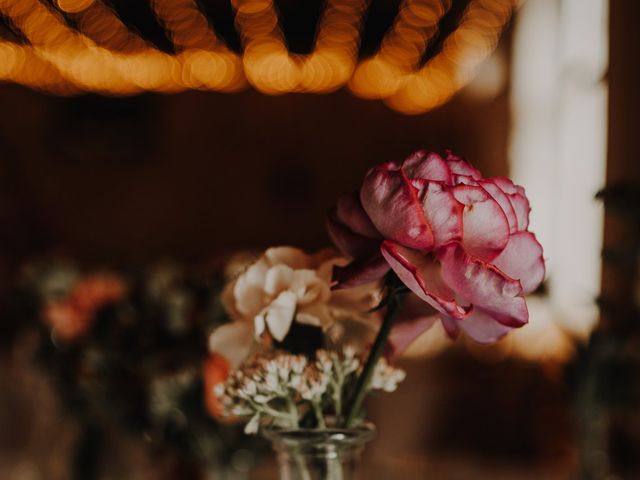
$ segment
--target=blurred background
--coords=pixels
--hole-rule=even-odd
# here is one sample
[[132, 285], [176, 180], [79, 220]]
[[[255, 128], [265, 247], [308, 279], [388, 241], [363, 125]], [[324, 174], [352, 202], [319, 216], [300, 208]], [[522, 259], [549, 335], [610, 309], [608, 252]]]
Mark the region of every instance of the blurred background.
[[[216, 289], [229, 255], [287, 243], [312, 251], [329, 244], [323, 217], [339, 194], [356, 188], [370, 165], [404, 157], [416, 149], [451, 150], [467, 158], [487, 176], [508, 175], [525, 186], [533, 207], [531, 226], [545, 248], [549, 272], [543, 288], [529, 300], [531, 323], [490, 348], [448, 339], [435, 327], [418, 340], [401, 363], [410, 375], [396, 394], [371, 400], [370, 411], [380, 435], [368, 451], [366, 478], [511, 479], [640, 479], [640, 334], [640, 162], [640, 147], [636, 137], [640, 76], [640, 3], [623, 0], [205, 0], [0, 0], [0, 478], [15, 480], [79, 478], [276, 478], [270, 460], [232, 433], [220, 434], [218, 448], [203, 448], [208, 432], [198, 432], [199, 457], [184, 436], [167, 434], [194, 420], [170, 401], [160, 429], [151, 430], [151, 406], [121, 416], [123, 427], [101, 413], [132, 396], [137, 381], [103, 383], [119, 377], [112, 367], [122, 359], [137, 362], [122, 345], [163, 357], [148, 369], [162, 372], [161, 393], [138, 396], [162, 400], [183, 383], [199, 393], [202, 373], [181, 378], [176, 365], [198, 365], [206, 330], [215, 319], [217, 306], [207, 293]], [[67, 349], [48, 336], [42, 314], [50, 290], [95, 271], [118, 272], [132, 295], [123, 308], [98, 313], [120, 319], [85, 345]], [[167, 324], [150, 336], [131, 328], [131, 319], [162, 318]], [[149, 422], [129, 429], [143, 415]]]

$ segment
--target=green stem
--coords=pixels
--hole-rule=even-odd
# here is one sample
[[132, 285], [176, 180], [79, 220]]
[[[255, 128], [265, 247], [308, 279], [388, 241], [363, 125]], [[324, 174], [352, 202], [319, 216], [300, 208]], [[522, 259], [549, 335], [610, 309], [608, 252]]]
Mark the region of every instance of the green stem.
[[299, 453], [294, 453], [294, 458], [298, 468], [298, 472], [299, 476], [294, 476], [291, 480], [312, 480], [312, 478], [307, 467], [307, 463], [304, 457]]
[[295, 428], [299, 428], [299, 420], [298, 411], [296, 406], [291, 397], [287, 397], [286, 401], [290, 412], [293, 424], [292, 427]]
[[402, 296], [390, 291], [387, 306], [387, 308], [384, 319], [370, 352], [362, 372], [358, 379], [353, 396], [346, 409], [345, 422], [345, 427], [350, 428], [357, 419], [362, 404], [368, 392], [371, 379], [378, 361], [383, 351], [384, 346], [388, 336], [395, 321], [399, 308], [401, 304]]
[[315, 416], [316, 416], [317, 424], [317, 428], [321, 429], [325, 429], [326, 428], [326, 424], [323, 416], [321, 407], [318, 402], [314, 401], [313, 400], [312, 404]]
[[334, 387], [333, 395], [335, 414], [336, 421], [340, 422], [342, 414], [342, 386], [343, 382], [341, 378], [340, 382], [333, 382], [333, 389]]
[[275, 418], [285, 419], [290, 421], [295, 420], [291, 413], [280, 412], [266, 405], [262, 404], [255, 404], [255, 410], [263, 412], [266, 414]]

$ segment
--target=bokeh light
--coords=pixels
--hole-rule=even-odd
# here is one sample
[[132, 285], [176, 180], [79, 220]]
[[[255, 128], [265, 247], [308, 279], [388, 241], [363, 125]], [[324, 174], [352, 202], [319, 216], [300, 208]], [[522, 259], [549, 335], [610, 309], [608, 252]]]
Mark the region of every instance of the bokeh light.
[[274, 95], [292, 92], [328, 93], [347, 85], [354, 94], [362, 98], [383, 100], [394, 109], [407, 114], [421, 113], [440, 106], [471, 81], [480, 65], [495, 48], [499, 37], [515, 6], [514, 0], [471, 0], [457, 27], [445, 38], [439, 53], [422, 65], [425, 52], [438, 36], [440, 22], [451, 8], [453, 0], [404, 0], [392, 26], [373, 56], [359, 60], [361, 35], [368, 4], [365, 0], [329, 0], [321, 14], [312, 51], [306, 55], [291, 53], [284, 38], [276, 5], [272, 0], [232, 0], [236, 23], [244, 53], [236, 54], [216, 35], [208, 19], [195, 0], [150, 0], [150, 7], [175, 48], [175, 54], [162, 51], [125, 25], [110, 5], [100, 0], [57, 0], [53, 5], [37, 0], [0, 0], [0, 13], [7, 16], [27, 40], [29, 44], [0, 43], [0, 80], [15, 82], [56, 94], [67, 94], [89, 91], [112, 95], [129, 95], [144, 91], [172, 92], [190, 89], [221, 91], [235, 91], [245, 88], [247, 82], [261, 92]]

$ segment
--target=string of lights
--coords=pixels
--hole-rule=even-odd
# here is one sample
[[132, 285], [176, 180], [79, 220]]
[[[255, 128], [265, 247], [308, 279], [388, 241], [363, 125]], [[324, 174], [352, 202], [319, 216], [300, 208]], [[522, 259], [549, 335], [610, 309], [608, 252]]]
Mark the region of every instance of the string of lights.
[[0, 81], [13, 82], [61, 95], [90, 91], [110, 95], [130, 95], [145, 91], [174, 92], [190, 89], [237, 92], [249, 84], [259, 91], [273, 95], [291, 92], [327, 93], [346, 86], [358, 97], [383, 100], [392, 108], [407, 114], [422, 113], [442, 105], [473, 78], [479, 65], [493, 50], [516, 5], [517, 0], [471, 0], [456, 29], [445, 38], [438, 53], [422, 65], [425, 52], [437, 36], [441, 20], [451, 7], [453, 0], [404, 0], [392, 26], [383, 39], [377, 52], [369, 58], [358, 60], [364, 20], [368, 7], [367, 0], [328, 0], [319, 20], [313, 51], [305, 55], [290, 52], [281, 28], [277, 8], [272, 0], [232, 0], [236, 25], [242, 40], [243, 54], [232, 52], [217, 35], [195, 0], [150, 0], [151, 8], [173, 44], [175, 53], [163, 52], [126, 26], [110, 6], [101, 0], [57, 0], [52, 4], [39, 0], [0, 0], [0, 11], [26, 39], [25, 44], [0, 39]]
[[242, 89], [246, 83], [242, 68], [242, 60], [239, 56], [228, 49], [225, 44], [218, 39], [204, 14], [200, 10], [194, 0], [152, 0], [151, 5], [157, 17], [168, 32], [170, 38], [179, 51], [177, 57], [182, 65], [181, 84], [188, 88], [208, 90], [232, 91]]
[[314, 51], [308, 55], [296, 55], [290, 54], [279, 25], [278, 16], [272, 0], [236, 0], [232, 3], [236, 9], [236, 23], [243, 39], [244, 47], [244, 65], [247, 78], [255, 88], [265, 93], [276, 94], [296, 91], [317, 92], [328, 92], [341, 87], [349, 80], [356, 65], [362, 19], [367, 6], [365, 0], [329, 0], [323, 14], [318, 30]]
[[373, 57], [362, 62], [358, 67], [349, 84], [350, 89], [357, 95], [364, 98], [385, 98], [391, 96], [399, 90], [409, 73], [418, 67], [423, 54], [429, 43], [437, 33], [439, 21], [451, 6], [451, 0], [405, 0], [401, 6], [397, 17], [392, 28], [383, 40], [380, 49]]
[[399, 89], [384, 100], [392, 108], [408, 114], [416, 114], [431, 110], [445, 103], [474, 77], [478, 67], [496, 47], [499, 37], [517, 2], [516, 0], [474, 0], [469, 4], [458, 27], [445, 39], [441, 51], [419, 70], [408, 74], [403, 80]]
[[148, 48], [148, 44], [138, 35], [129, 30], [112, 10], [100, 1], [72, 0], [58, 0], [57, 4], [59, 9], [66, 13], [78, 22], [79, 30], [98, 45], [111, 50], [126, 53], [140, 52]]

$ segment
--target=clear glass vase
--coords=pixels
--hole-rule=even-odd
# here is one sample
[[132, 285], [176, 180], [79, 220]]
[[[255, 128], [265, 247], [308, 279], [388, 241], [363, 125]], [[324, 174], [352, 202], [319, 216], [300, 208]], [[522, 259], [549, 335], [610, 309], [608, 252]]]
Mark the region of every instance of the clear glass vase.
[[267, 429], [264, 434], [271, 442], [277, 456], [280, 480], [352, 480], [358, 478], [357, 471], [365, 444], [375, 436], [375, 427], [369, 423], [355, 428], [318, 430], [314, 429], [280, 430], [276, 429]]

